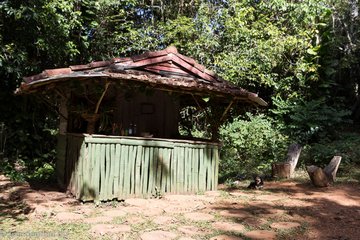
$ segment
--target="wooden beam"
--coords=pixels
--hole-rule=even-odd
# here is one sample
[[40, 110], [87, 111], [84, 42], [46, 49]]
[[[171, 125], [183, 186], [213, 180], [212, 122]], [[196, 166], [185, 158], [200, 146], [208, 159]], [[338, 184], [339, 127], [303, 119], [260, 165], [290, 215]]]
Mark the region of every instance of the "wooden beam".
[[220, 118], [220, 122], [221, 124], [224, 119], [227, 113], [228, 112], [235, 101], [234, 98], [229, 104], [222, 115], [222, 117]]
[[62, 93], [58, 88], [55, 88], [54, 90], [61, 98], [66, 99], [67, 98], [66, 94]]
[[109, 86], [110, 86], [111, 82], [107, 81], [106, 81], [104, 90], [96, 105], [95, 112], [93, 113], [97, 114], [101, 103], [107, 91]]

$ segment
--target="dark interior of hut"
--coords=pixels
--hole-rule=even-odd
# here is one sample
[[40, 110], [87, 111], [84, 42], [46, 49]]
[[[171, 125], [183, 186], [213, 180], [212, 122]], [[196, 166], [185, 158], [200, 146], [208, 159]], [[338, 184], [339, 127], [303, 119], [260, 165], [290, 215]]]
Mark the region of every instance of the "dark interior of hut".
[[[68, 105], [69, 112], [68, 119], [68, 127], [67, 131], [70, 133], [89, 133], [88, 127], [90, 119], [95, 120], [93, 133], [97, 134], [117, 136], [128, 136], [152, 138], [182, 139], [207, 141], [214, 140], [214, 135], [219, 127], [224, 110], [229, 104], [229, 100], [198, 95], [166, 89], [158, 90], [149, 85], [116, 83], [112, 82], [107, 89], [103, 81], [82, 81], [81, 84], [73, 84]], [[236, 111], [235, 107], [232, 111]]]

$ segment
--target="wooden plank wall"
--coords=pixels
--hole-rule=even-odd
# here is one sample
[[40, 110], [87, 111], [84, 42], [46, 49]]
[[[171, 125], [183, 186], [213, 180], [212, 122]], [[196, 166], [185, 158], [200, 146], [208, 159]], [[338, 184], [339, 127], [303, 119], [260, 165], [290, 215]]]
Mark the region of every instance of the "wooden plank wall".
[[82, 163], [83, 161], [82, 157], [81, 152], [83, 149], [84, 142], [84, 138], [76, 136], [69, 135], [67, 136], [66, 155], [65, 170], [64, 177], [64, 181], [66, 185], [68, 190], [70, 190], [75, 196], [75, 192], [79, 189], [79, 184], [81, 184], [77, 181], [80, 179], [76, 176], [82, 171], [82, 168], [79, 168], [79, 163]]
[[131, 197], [150, 197], [158, 192], [163, 193], [196, 193], [211, 190], [216, 190], [217, 186], [219, 154], [217, 145], [207, 144], [194, 144], [174, 142], [130, 139], [108, 138], [81, 137], [69, 136], [68, 140], [67, 163], [67, 175], [69, 179], [68, 189], [79, 199], [86, 201], [98, 200], [103, 201], [115, 199], [125, 199]]
[[66, 154], [66, 150], [67, 142], [66, 144], [67, 136], [65, 135], [59, 134], [57, 137], [57, 143], [56, 150], [57, 154], [56, 161], [56, 172], [57, 182], [61, 189], [65, 188], [65, 178], [64, 180], [65, 174], [65, 170]]

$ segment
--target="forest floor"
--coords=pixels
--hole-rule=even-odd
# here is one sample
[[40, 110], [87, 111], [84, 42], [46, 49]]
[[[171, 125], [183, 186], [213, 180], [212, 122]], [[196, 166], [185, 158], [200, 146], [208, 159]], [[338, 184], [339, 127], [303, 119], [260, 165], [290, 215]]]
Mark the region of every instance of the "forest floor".
[[81, 203], [52, 187], [47, 186], [38, 188], [32, 188], [26, 183], [14, 183], [4, 176], [0, 174], [0, 239], [138, 239], [147, 240], [154, 239], [158, 240], [171, 239], [210, 239], [214, 240], [253, 239], [359, 239], [360, 233], [360, 182], [339, 182], [332, 186], [325, 188], [315, 188], [307, 180], [297, 181], [276, 181], [266, 182], [263, 190], [246, 190], [247, 182], [242, 183], [236, 188], [231, 190], [220, 186], [221, 190], [191, 195], [165, 195], [158, 199], [128, 199], [121, 202], [113, 201], [96, 205], [92, 203]]

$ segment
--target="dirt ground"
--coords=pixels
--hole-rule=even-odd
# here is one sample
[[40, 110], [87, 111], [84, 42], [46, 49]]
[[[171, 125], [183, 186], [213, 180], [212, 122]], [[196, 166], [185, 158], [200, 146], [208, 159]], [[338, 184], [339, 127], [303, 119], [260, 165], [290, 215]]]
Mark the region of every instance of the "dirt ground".
[[210, 239], [214, 240], [251, 239], [360, 239], [360, 183], [337, 183], [333, 186], [326, 188], [316, 188], [306, 181], [300, 182], [290, 181], [266, 182], [263, 190], [247, 190], [245, 182], [236, 189], [230, 190], [225, 188], [221, 190], [193, 195], [165, 195], [159, 199], [127, 199], [123, 201], [113, 201], [96, 205], [92, 203], [81, 203], [52, 187], [44, 186], [37, 188], [32, 188], [27, 184], [20, 184], [12, 182], [0, 174], [0, 239], [138, 239], [147, 240], [154, 239], [158, 240], [169, 239]]

